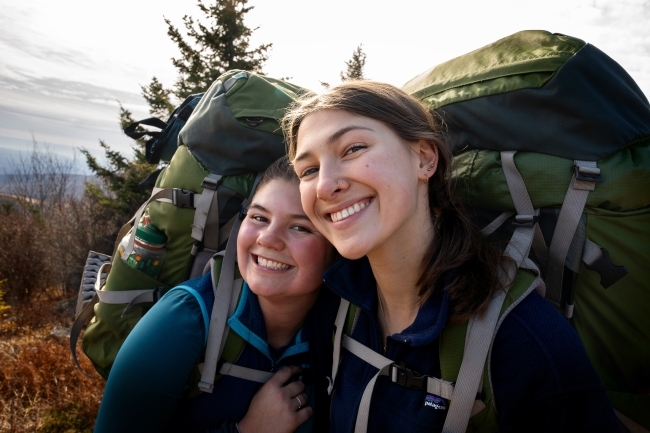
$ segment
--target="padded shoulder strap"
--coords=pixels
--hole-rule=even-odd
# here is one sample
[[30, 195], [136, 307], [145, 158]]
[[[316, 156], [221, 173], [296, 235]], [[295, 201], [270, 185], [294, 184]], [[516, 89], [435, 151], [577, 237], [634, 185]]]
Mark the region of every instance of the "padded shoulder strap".
[[[473, 373], [469, 376], [476, 385], [467, 387], [467, 399], [472, 399], [480, 384], [485, 395], [485, 401], [491, 411], [495, 411], [496, 407], [493, 397], [490, 370], [490, 363], [492, 343], [501, 324], [510, 311], [531, 293], [535, 290], [544, 292], [544, 284], [535, 267], [532, 271], [519, 269], [508, 291], [502, 297], [492, 335], [486, 337], [488, 349], [479, 367], [475, 361], [472, 368]], [[441, 375], [443, 380], [456, 383], [456, 390], [466, 379], [461, 374], [461, 365], [470, 365], [469, 361], [477, 357], [475, 351], [467, 351], [468, 359], [465, 359], [466, 349], [476, 345], [469, 342], [470, 338], [468, 334], [469, 322], [445, 327], [441, 337], [440, 355]], [[469, 417], [477, 414], [476, 406], [465, 403], [463, 411], [449, 412], [447, 418], [443, 432], [463, 432], [467, 427]], [[481, 419], [489, 423], [495, 422], [496, 418], [488, 416]], [[454, 406], [454, 400], [459, 397], [455, 392], [450, 408]], [[476, 323], [472, 326], [476, 331]], [[496, 303], [491, 307], [496, 308]]]

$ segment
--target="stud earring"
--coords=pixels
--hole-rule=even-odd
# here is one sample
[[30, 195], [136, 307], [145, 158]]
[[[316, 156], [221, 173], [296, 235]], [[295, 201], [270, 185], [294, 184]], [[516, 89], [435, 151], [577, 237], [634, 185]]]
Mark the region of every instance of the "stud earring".
[[427, 171], [431, 171], [434, 166], [432, 163], [428, 169], [427, 167]]

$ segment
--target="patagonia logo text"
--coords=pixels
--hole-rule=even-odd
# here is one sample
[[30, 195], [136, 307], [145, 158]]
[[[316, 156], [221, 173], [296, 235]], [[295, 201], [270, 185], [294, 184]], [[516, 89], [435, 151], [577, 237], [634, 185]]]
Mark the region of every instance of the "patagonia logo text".
[[434, 395], [428, 394], [427, 395], [424, 404], [425, 408], [427, 406], [432, 407], [435, 409], [442, 410], [446, 410], [447, 408], [447, 400], [443, 398]]

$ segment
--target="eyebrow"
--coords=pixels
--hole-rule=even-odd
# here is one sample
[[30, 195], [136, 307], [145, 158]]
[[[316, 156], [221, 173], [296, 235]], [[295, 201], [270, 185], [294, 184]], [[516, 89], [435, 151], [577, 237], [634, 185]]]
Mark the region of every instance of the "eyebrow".
[[[367, 127], [356, 125], [351, 125], [344, 127], [339, 130], [335, 132], [326, 140], [326, 144], [330, 145], [338, 140], [345, 134], [350, 131], [360, 129], [364, 130], [373, 131], [372, 129]], [[311, 156], [312, 153], [310, 151], [306, 151], [297, 155], [294, 159], [294, 162], [297, 162]]]
[[[249, 209], [253, 208], [263, 212], [270, 213], [268, 209], [264, 208], [261, 204], [254, 203], [249, 206]], [[304, 214], [291, 214], [290, 217], [294, 219], [296, 219], [310, 221], [308, 217]]]

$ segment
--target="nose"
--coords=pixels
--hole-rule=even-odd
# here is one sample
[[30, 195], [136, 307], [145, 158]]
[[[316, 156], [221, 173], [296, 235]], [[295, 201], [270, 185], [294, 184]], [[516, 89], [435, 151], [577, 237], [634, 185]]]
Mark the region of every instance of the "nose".
[[273, 249], [280, 251], [285, 248], [285, 244], [284, 239], [282, 235], [281, 228], [277, 225], [272, 223], [264, 228], [259, 234], [257, 240], [258, 245], [266, 248]]
[[318, 174], [317, 193], [317, 198], [324, 200], [329, 200], [335, 197], [336, 193], [344, 189], [347, 184], [341, 179], [339, 171], [334, 165], [328, 164], [329, 165], [321, 164]]

